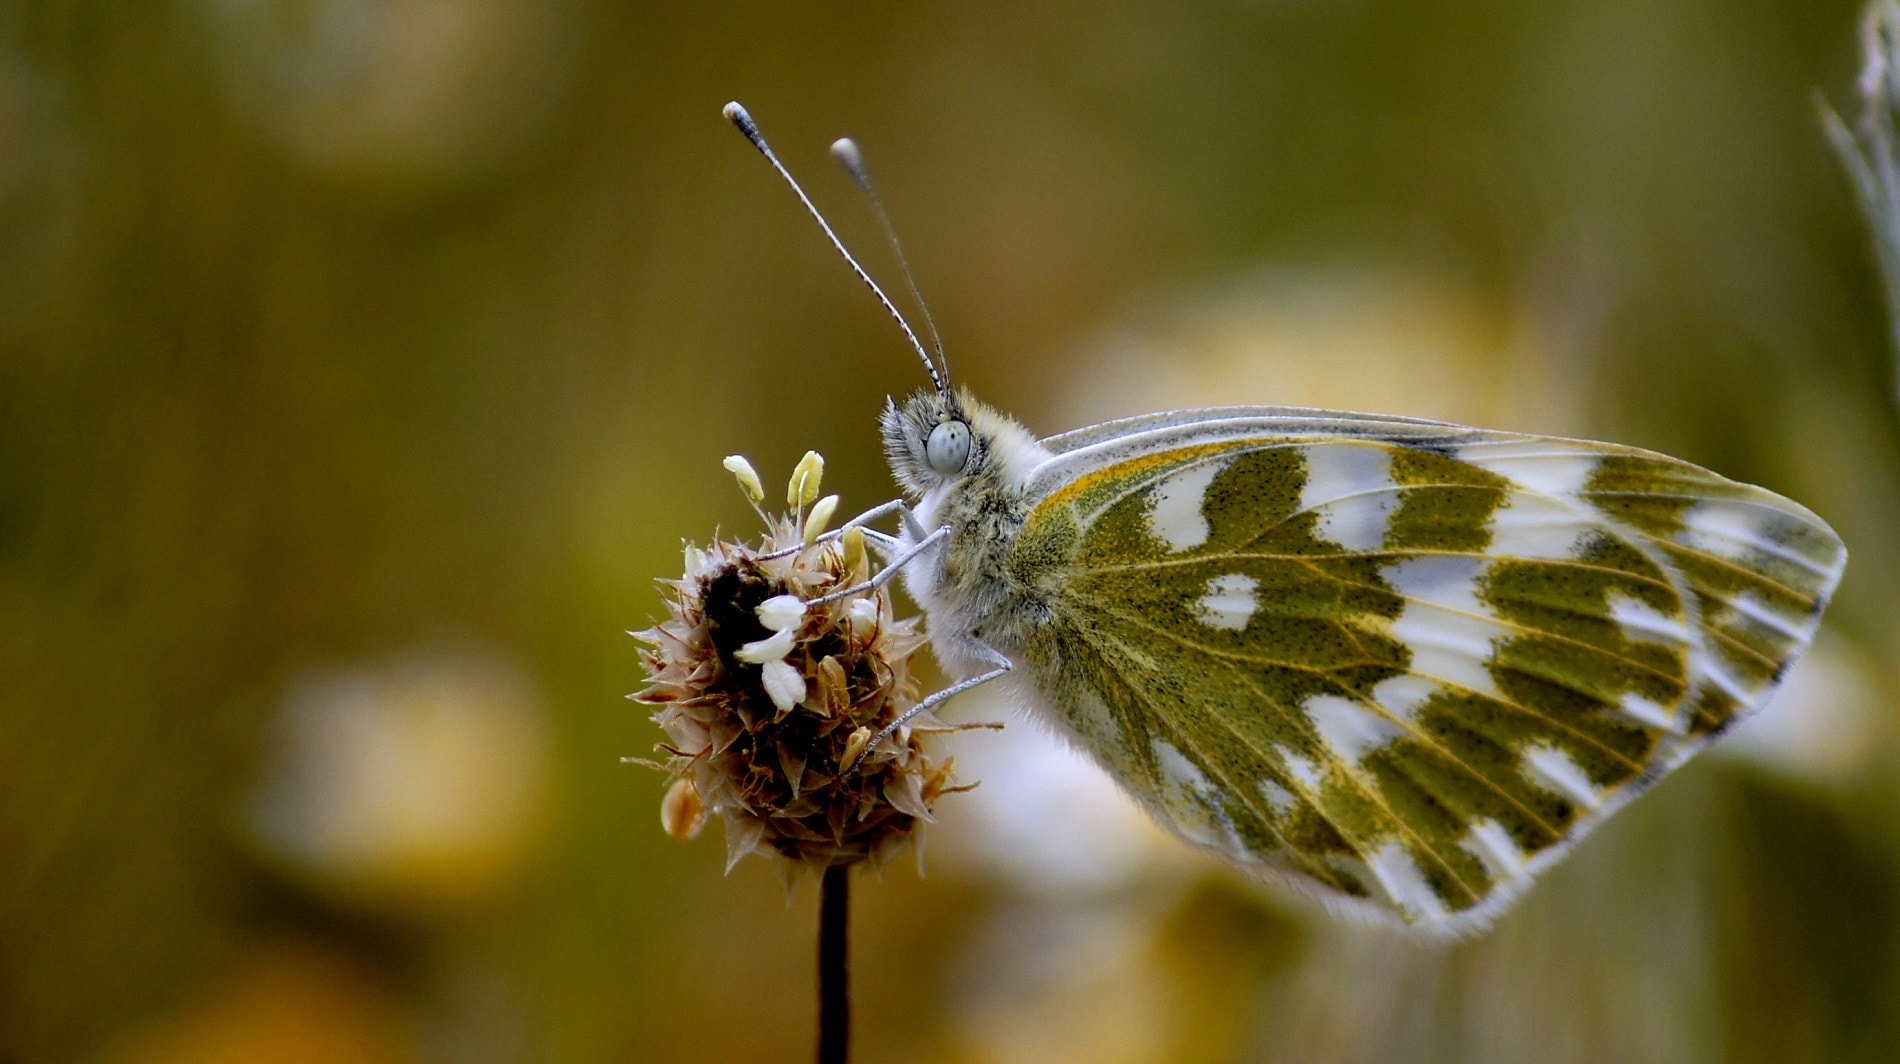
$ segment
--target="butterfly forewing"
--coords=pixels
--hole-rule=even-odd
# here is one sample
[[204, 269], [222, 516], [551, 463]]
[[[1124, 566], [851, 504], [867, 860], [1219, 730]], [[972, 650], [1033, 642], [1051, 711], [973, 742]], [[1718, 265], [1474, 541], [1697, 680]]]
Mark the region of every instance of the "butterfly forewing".
[[1837, 537], [1797, 504], [1662, 456], [1619, 447], [1316, 412], [1232, 412], [1197, 427], [1179, 418], [1050, 443], [1057, 452], [1016, 550], [1043, 586], [1053, 617], [1026, 649], [1045, 696], [1098, 758], [1173, 831], [1252, 870], [1288, 874], [1332, 900], [1350, 899], [1432, 930], [1475, 927], [1593, 823], [1768, 696], [1785, 666], [1806, 644], [1845, 559]]

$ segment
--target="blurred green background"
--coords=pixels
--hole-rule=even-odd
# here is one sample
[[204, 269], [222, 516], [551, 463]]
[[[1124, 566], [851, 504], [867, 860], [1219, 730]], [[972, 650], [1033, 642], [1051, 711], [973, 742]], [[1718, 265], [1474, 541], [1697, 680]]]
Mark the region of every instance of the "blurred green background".
[[745, 451], [775, 484], [807, 447], [823, 451], [848, 508], [890, 496], [872, 426], [882, 396], [921, 384], [920, 367], [718, 107], [742, 99], [876, 273], [893, 276], [874, 226], [823, 148], [847, 132], [866, 147], [964, 381], [1044, 434], [1115, 414], [1198, 402], [1327, 404], [1617, 440], [1667, 451], [1804, 500], [1843, 531], [1854, 558], [1824, 635], [1777, 705], [1582, 844], [1486, 937], [1440, 951], [1322, 920], [1162, 838], [1028, 723], [951, 740], [973, 794], [943, 800], [924, 879], [904, 862], [857, 891], [859, 1056], [866, 1061], [1879, 1061], [1900, 1046], [1899, 465], [1886, 316], [1852, 194], [1815, 120], [1815, 91], [1852, 110], [1858, 10], [1849, 0], [1311, 0], [923, 5], [632, 5], [601, 0], [10, 0], [0, 24], [0, 1062], [802, 1060], [812, 1031], [812, 891], [786, 896], [760, 861], [722, 877], [718, 838], [676, 844], [658, 828], [659, 776], [617, 763], [660, 737], [625, 694], [642, 682], [635, 643], [684, 539], [755, 528], [719, 457]]

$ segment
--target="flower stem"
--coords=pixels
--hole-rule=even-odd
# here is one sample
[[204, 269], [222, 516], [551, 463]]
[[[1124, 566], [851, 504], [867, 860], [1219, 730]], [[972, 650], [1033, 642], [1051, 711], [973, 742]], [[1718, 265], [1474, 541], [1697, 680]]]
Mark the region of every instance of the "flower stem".
[[819, 1002], [817, 1064], [846, 1064], [849, 1055], [850, 1011], [848, 953], [849, 873], [846, 866], [833, 865], [826, 869], [821, 879], [818, 962]]

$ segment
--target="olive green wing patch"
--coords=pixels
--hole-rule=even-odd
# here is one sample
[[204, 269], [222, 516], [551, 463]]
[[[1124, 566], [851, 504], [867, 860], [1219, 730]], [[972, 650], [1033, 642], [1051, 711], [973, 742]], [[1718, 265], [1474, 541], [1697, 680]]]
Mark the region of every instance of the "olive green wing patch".
[[1095, 756], [1173, 832], [1250, 870], [1287, 877], [1327, 899], [1449, 934], [1481, 925], [1590, 827], [1765, 699], [1811, 636], [1846, 558], [1835, 533], [1799, 505], [1669, 458], [1610, 445], [1465, 431], [1453, 439], [1389, 439], [1376, 434], [1237, 438], [1116, 455], [1072, 476], [1038, 503], [1017, 542], [1018, 578], [1044, 590], [1054, 614], [1025, 650], [1042, 694]]

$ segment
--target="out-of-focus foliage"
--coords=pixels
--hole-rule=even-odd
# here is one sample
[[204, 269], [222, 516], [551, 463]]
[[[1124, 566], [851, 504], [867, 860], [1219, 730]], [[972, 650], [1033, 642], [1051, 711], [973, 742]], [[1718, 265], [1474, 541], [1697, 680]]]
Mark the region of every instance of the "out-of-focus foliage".
[[[1900, 107], [1900, 4], [1892, 0], [1874, 0], [1866, 6], [1862, 28], [1863, 64], [1859, 80], [1860, 110], [1852, 129], [1832, 108], [1822, 104], [1822, 122], [1858, 192], [1886, 284], [1890, 312], [1900, 322], [1900, 152], [1895, 143], [1895, 116]], [[1896, 343], [1900, 345], [1900, 325], [1896, 325]]]
[[677, 571], [679, 539], [753, 527], [718, 458], [743, 450], [774, 480], [809, 446], [824, 450], [848, 509], [889, 497], [871, 422], [883, 395], [921, 382], [895, 334], [717, 110], [743, 99], [874, 268], [888, 274], [874, 228], [821, 149], [847, 132], [870, 154], [963, 380], [1039, 429], [1185, 402], [1324, 403], [1614, 439], [1664, 450], [1807, 502], [1843, 531], [1853, 558], [1821, 644], [1774, 713], [1640, 800], [1556, 869], [1491, 935], [1443, 951], [1323, 922], [1161, 838], [1029, 724], [952, 739], [961, 774], [987, 781], [931, 828], [928, 880], [900, 867], [856, 892], [860, 1055], [866, 1061], [1878, 1061], [1900, 1042], [1899, 471], [1886, 305], [1857, 207], [1811, 104], [1852, 99], [1859, 12], [1853, 0], [1209, 0], [1199, 4], [633, 5], [594, 0], [16, 0], [0, 16], [0, 1059], [27, 1061], [776, 1060], [806, 1052], [812, 1017], [810, 893], [785, 898], [759, 861], [721, 878], [718, 840], [675, 843], [653, 815], [665, 780], [617, 763], [660, 737], [623, 695], [640, 681], [635, 630], [661, 612], [652, 577]]

